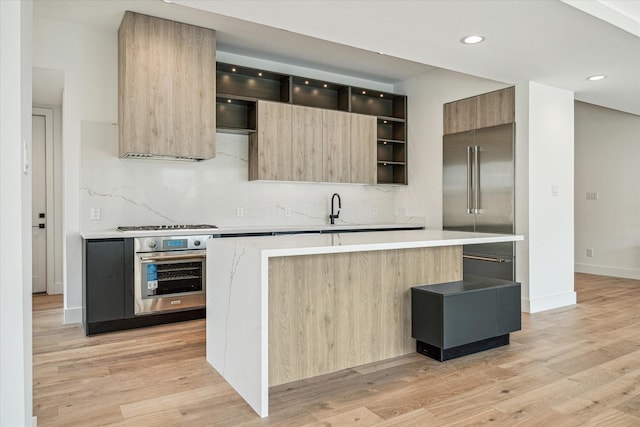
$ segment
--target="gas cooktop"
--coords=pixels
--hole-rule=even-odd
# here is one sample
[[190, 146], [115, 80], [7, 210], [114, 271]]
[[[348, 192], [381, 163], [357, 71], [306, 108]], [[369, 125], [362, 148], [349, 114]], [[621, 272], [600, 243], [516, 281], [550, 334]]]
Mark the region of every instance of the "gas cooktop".
[[176, 230], [192, 230], [213, 229], [217, 229], [218, 227], [214, 225], [206, 224], [172, 224], [168, 225], [154, 225], [132, 226], [123, 226], [117, 227], [117, 231], [153, 231]]

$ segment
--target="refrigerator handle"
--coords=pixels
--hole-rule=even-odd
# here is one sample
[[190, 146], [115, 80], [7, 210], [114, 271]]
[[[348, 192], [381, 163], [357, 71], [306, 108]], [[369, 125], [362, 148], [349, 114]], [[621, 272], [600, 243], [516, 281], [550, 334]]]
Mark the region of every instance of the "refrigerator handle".
[[473, 150], [473, 147], [467, 145], [467, 170], [466, 168], [467, 174], [467, 214], [472, 214], [473, 212], [472, 207], [471, 209], [472, 203], [472, 190], [473, 186], [472, 177], [472, 167], [471, 154]]
[[479, 161], [479, 157], [480, 147], [478, 146], [473, 147], [474, 155], [474, 169], [473, 167], [474, 176], [473, 178], [475, 186], [474, 197], [474, 205], [473, 214], [480, 214], [480, 180]]

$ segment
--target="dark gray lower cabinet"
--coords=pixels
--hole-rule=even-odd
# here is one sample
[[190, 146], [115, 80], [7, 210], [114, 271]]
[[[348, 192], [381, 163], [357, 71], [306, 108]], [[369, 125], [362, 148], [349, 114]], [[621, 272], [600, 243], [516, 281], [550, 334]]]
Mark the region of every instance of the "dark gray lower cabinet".
[[182, 311], [140, 316], [134, 316], [134, 243], [133, 238], [84, 239], [83, 254], [83, 322], [86, 335], [155, 325], [180, 321], [204, 318], [207, 312], [204, 308]]
[[509, 343], [509, 333], [521, 329], [521, 291], [519, 283], [497, 279], [466, 275], [463, 281], [413, 287], [411, 292], [412, 302], [412, 335], [417, 341], [417, 351], [430, 357], [442, 361], [507, 344]]
[[87, 335], [93, 333], [95, 328], [104, 322], [118, 321], [133, 316], [133, 276], [134, 272], [133, 261], [133, 239], [103, 239], [85, 240], [83, 251], [84, 258], [83, 297], [83, 321]]

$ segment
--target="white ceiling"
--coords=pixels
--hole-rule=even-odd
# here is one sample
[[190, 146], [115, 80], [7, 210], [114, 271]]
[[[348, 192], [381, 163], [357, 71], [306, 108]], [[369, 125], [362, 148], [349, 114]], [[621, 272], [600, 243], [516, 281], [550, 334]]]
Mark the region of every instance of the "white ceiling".
[[[394, 83], [422, 74], [436, 66], [511, 84], [532, 81], [573, 91], [576, 99], [640, 115], [640, 0], [575, 1], [543, 0], [513, 1], [504, 0], [322, 1], [247, 0], [243, 1], [175, 0], [175, 5], [156, 0], [97, 0], [80, 2], [76, 0], [34, 0], [34, 15], [107, 28], [116, 31], [125, 9], [217, 29], [219, 50], [389, 83]], [[459, 38], [472, 33], [485, 35], [486, 41], [475, 46], [462, 45]], [[588, 82], [586, 76], [604, 73], [608, 78], [598, 82]], [[570, 3], [599, 5], [579, 9]]]

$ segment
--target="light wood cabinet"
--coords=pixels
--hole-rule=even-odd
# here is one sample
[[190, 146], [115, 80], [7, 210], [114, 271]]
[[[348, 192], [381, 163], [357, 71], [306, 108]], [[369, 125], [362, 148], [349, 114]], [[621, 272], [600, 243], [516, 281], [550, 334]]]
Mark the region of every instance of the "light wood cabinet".
[[351, 176], [351, 114], [339, 111], [323, 110], [323, 181], [328, 182], [339, 182], [346, 183], [350, 182]]
[[213, 76], [216, 69], [216, 42], [214, 30], [175, 22], [126, 11], [118, 33], [119, 115], [120, 157], [148, 157], [157, 156], [200, 160], [215, 157], [216, 111], [216, 88]]
[[[217, 105], [218, 132], [252, 134], [257, 130], [256, 105], [260, 100], [280, 102], [292, 105], [292, 176], [294, 181], [363, 183], [368, 184], [407, 184], [407, 96], [302, 77], [226, 63], [217, 63], [216, 77], [218, 94]], [[311, 129], [311, 123], [319, 123], [322, 128], [325, 120], [308, 116], [311, 111], [324, 110], [372, 116], [378, 120], [372, 129], [357, 119], [352, 125], [348, 151], [346, 142], [338, 144], [339, 140], [347, 141], [346, 127], [326, 136], [323, 129]], [[377, 146], [353, 141], [368, 140], [372, 133], [377, 140]], [[372, 167], [370, 161], [371, 149], [375, 158]], [[351, 169], [348, 176], [346, 168], [349, 158]], [[297, 110], [298, 107], [310, 107], [310, 110]], [[327, 139], [333, 147], [327, 150]], [[337, 120], [332, 115], [328, 120]], [[371, 178], [371, 167], [375, 172]]]
[[445, 104], [444, 105], [444, 134], [456, 133], [475, 129], [476, 125], [477, 103], [476, 97], [473, 97]]
[[292, 105], [274, 102], [259, 101], [257, 111], [257, 131], [249, 136], [249, 180], [283, 180], [288, 181], [292, 180]]
[[350, 145], [351, 173], [350, 182], [355, 183], [375, 184], [377, 171], [376, 167], [377, 155], [376, 127], [377, 123], [377, 117], [359, 114], [351, 114], [351, 141]]
[[477, 129], [511, 123], [515, 122], [515, 88], [512, 87], [477, 96], [476, 130]]
[[515, 122], [515, 87], [510, 87], [505, 89], [491, 92], [477, 96], [448, 103], [443, 105], [443, 129], [445, 135], [460, 132], [511, 123]]
[[264, 180], [326, 182], [361, 183], [375, 184], [376, 175], [376, 117], [267, 101], [257, 101], [257, 131], [249, 135], [249, 180]]
[[293, 106], [292, 111], [291, 127], [292, 131], [292, 179], [295, 181], [304, 181], [319, 182], [323, 180], [323, 110], [316, 108]]

